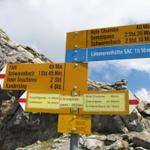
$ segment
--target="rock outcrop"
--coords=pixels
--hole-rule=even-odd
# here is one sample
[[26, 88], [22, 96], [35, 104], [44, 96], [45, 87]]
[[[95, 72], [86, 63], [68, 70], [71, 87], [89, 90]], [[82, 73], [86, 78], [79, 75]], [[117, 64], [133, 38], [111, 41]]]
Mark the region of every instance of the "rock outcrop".
[[0, 28], [0, 64], [13, 63], [45, 63], [52, 62], [42, 54], [40, 54], [35, 50], [28, 46], [24, 46], [19, 44], [17, 44], [11, 40], [7, 34], [3, 31]]
[[[40, 114], [24, 113], [22, 109], [19, 105], [17, 101], [17, 100], [21, 95], [23, 91], [8, 91], [0, 90], [0, 149], [3, 150], [13, 150], [18, 147], [21, 146], [25, 146], [37, 141], [38, 140], [45, 140], [51, 137], [55, 137], [58, 135], [57, 130], [57, 115], [44, 114]], [[0, 66], [7, 63], [47, 63], [52, 62], [48, 59], [44, 55], [40, 54], [33, 49], [27, 46], [23, 46], [15, 43], [6, 35], [6, 33], [1, 30], [0, 31]]]
[[[148, 117], [145, 116], [149, 114], [149, 109], [150, 111], [149, 107], [147, 107], [150, 105], [142, 102], [141, 101], [139, 106], [138, 104], [137, 110], [136, 108], [130, 115], [123, 116], [107, 115], [104, 116], [96, 115], [93, 117], [93, 121], [92, 125], [93, 131], [108, 133], [127, 133], [131, 131], [141, 132], [146, 131], [144, 130], [150, 131], [150, 121]], [[90, 90], [106, 90], [104, 91], [113, 90], [126, 90], [127, 88], [127, 81], [123, 79], [123, 80], [118, 81], [113, 84], [100, 82], [90, 81], [90, 80], [88, 81], [89, 89]]]

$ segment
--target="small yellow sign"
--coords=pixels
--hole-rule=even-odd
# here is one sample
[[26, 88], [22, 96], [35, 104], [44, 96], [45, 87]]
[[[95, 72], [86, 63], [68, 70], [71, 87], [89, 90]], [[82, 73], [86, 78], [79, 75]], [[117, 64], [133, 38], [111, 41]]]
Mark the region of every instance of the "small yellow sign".
[[125, 91], [102, 91], [98, 92], [94, 91], [89, 91], [89, 93], [88, 94], [84, 94], [83, 99], [83, 109], [78, 113], [83, 114], [107, 114], [111, 115], [112, 114], [129, 114], [129, 100], [128, 91], [124, 90]]
[[59, 116], [58, 125], [58, 132], [63, 133], [67, 133], [82, 134], [91, 134], [91, 116], [89, 115], [65, 115], [60, 114]]
[[[4, 80], [4, 84], [3, 84], [2, 88], [6, 90], [21, 90], [45, 92], [56, 91], [69, 91], [73, 90], [75, 86], [79, 88], [80, 86], [80, 92], [83, 93], [86, 89], [87, 91], [87, 77], [88, 79], [87, 71], [87, 67], [88, 67], [87, 63], [51, 63], [47, 64], [7, 64], [7, 67]], [[80, 73], [80, 78], [78, 77], [79, 75]]]
[[118, 45], [133, 44], [137, 44], [150, 43], [150, 24], [138, 24], [136, 25], [132, 25], [115, 27], [105, 28], [101, 28], [88, 30], [72, 32], [67, 33], [67, 37], [66, 50], [70, 50], [84, 48], [96, 47], [113, 46]]
[[[68, 113], [66, 114], [74, 113], [78, 114], [78, 111], [74, 112], [71, 111], [72, 108], [77, 108], [75, 109], [82, 108], [83, 106], [83, 97], [81, 96], [69, 96], [70, 93], [68, 92], [67, 91], [68, 95], [65, 95], [50, 93], [38, 93], [28, 92], [27, 96], [26, 105], [25, 111], [28, 112], [41, 112], [56, 113], [63, 113], [61, 114]], [[64, 93], [66, 94], [66, 92], [62, 92]]]
[[27, 108], [34, 109], [36, 108], [41, 109], [60, 109], [59, 103], [60, 97], [59, 99], [60, 95], [58, 94], [45, 94], [37, 93], [39, 94], [35, 93], [28, 93], [27, 104]]

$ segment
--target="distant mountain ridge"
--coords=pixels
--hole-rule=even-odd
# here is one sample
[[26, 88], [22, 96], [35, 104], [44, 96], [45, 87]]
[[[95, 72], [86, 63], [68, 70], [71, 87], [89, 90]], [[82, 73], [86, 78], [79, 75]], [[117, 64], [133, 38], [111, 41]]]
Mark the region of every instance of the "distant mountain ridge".
[[28, 46], [24, 46], [19, 44], [17, 44], [11, 40], [9, 36], [2, 30], [0, 28], [0, 63], [45, 63], [52, 62], [42, 54], [40, 54], [34, 49]]

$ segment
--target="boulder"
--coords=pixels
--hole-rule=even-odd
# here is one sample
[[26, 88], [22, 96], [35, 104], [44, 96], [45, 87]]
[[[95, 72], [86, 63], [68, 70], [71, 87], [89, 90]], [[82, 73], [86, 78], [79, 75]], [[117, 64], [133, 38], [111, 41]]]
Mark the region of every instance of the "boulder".
[[133, 142], [136, 147], [140, 147], [148, 149], [150, 149], [150, 134], [146, 132], [144, 132], [133, 136]]

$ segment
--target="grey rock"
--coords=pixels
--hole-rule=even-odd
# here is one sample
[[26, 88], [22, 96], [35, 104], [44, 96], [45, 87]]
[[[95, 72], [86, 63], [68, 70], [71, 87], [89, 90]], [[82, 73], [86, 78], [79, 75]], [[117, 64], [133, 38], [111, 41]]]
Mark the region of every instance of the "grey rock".
[[128, 83], [128, 81], [124, 79], [121, 80], [116, 82], [115, 81], [115, 85], [119, 85], [119, 86], [123, 85], [127, 85]]
[[99, 140], [104, 141], [108, 138], [107, 137], [106, 135], [100, 135], [99, 138]]
[[127, 89], [127, 81], [126, 80], [122, 80], [118, 81], [117, 82], [113, 84], [101, 82], [97, 82], [89, 80], [88, 81], [89, 90], [97, 89], [98, 90], [123, 90]]
[[1, 30], [0, 33], [0, 53], [1, 55], [0, 59], [0, 63], [40, 63], [51, 62], [48, 58], [47, 59], [44, 55], [40, 54], [33, 49], [27, 46], [24, 46], [17, 44], [11, 40], [5, 32]]
[[146, 103], [142, 101], [141, 100], [139, 105], [137, 105], [137, 109], [140, 113], [144, 112], [144, 111], [146, 108]]
[[106, 148], [106, 150], [128, 150], [129, 148], [128, 142], [121, 140], [117, 140], [116, 142]]
[[87, 139], [84, 144], [84, 147], [88, 149], [89, 150], [97, 150], [95, 149], [103, 150], [104, 148], [104, 143], [102, 141], [95, 139]]
[[[57, 137], [59, 135], [57, 132], [57, 115], [44, 114], [40, 114], [24, 113], [22, 109], [19, 105], [17, 101], [23, 92], [24, 91], [9, 91], [1, 90], [0, 88], [0, 149], [3, 150], [13, 150], [18, 147], [23, 147], [31, 144], [39, 140], [41, 141], [46, 140], [53, 137]], [[1, 30], [0, 31], [0, 72], [3, 64], [8, 63], [45, 63], [49, 62], [50, 63], [51, 61], [43, 55], [37, 52], [31, 48], [16, 44], [10, 39], [6, 33]]]
[[135, 150], [149, 150], [142, 147], [136, 147]]
[[92, 130], [97, 132], [104, 133], [125, 133], [129, 132], [128, 128], [126, 126], [126, 124], [125, 124], [120, 116], [112, 116], [108, 115], [110, 116], [104, 115], [106, 116], [100, 115], [95, 115], [92, 119]]
[[146, 109], [145, 111], [144, 109], [144, 113], [147, 115], [150, 115], [150, 109]]
[[134, 111], [130, 114], [132, 115], [125, 116], [121, 116], [122, 119], [128, 129], [128, 130], [133, 131], [142, 132], [144, 129], [144, 125], [141, 123], [145, 121], [144, 120], [140, 113], [138, 111]]
[[14, 50], [10, 52], [6, 55], [9, 56], [14, 56], [18, 53], [16, 52], [18, 51]]
[[129, 147], [129, 150], [135, 150], [134, 147]]
[[[133, 139], [133, 136], [134, 132], [130, 132], [126, 134], [123, 134], [121, 135], [122, 139], [129, 142], [129, 146], [131, 147], [135, 144], [132, 143]], [[132, 133], [132, 134], [131, 135], [131, 133]]]
[[128, 129], [124, 123], [121, 118], [121, 116], [115, 116], [114, 118], [116, 126], [119, 132], [123, 133], [127, 133], [128, 131]]
[[133, 142], [136, 147], [142, 147], [148, 149], [150, 149], [150, 134], [146, 132], [145, 132], [138, 134], [138, 137], [137, 135], [133, 136]]
[[114, 142], [118, 140], [122, 140], [121, 136], [117, 134], [110, 134], [109, 136], [108, 134], [106, 140], [109, 141]]

